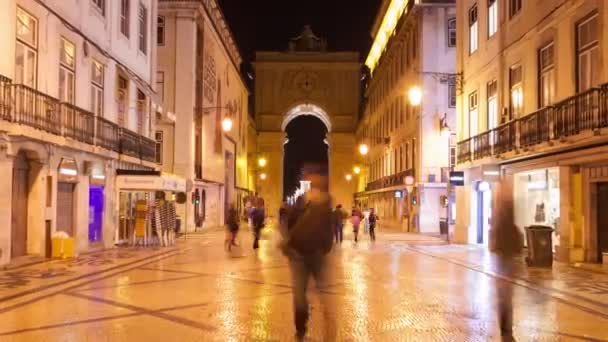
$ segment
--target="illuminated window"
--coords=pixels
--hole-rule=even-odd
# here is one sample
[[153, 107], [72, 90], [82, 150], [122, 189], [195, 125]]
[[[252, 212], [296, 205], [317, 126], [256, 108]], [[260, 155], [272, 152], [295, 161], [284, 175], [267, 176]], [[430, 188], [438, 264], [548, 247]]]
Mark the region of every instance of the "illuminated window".
[[555, 77], [554, 52], [554, 44], [551, 43], [539, 50], [539, 54], [538, 58], [539, 64], [539, 103], [540, 107], [548, 106], [554, 102], [555, 98], [555, 88], [556, 90]]
[[75, 45], [71, 42], [64, 38], [61, 38], [60, 60], [59, 81], [59, 99], [63, 102], [74, 104], [75, 96]]
[[15, 75], [16, 83], [26, 85], [33, 88], [36, 88], [37, 72], [37, 52], [38, 34], [37, 36], [38, 23], [36, 19], [20, 8], [18, 6], [17, 11], [16, 44]]
[[450, 18], [447, 22], [447, 43], [448, 47], [456, 47], [456, 40], [457, 34], [456, 19], [454, 18]]
[[478, 95], [476, 90], [469, 95], [468, 110], [469, 108], [469, 137], [475, 136], [478, 132]]
[[491, 37], [497, 32], [498, 28], [498, 0], [488, 0], [488, 37]]
[[478, 48], [478, 10], [477, 5], [475, 5], [469, 9], [469, 53], [471, 54], [475, 52]]
[[104, 65], [96, 61], [92, 61], [91, 66], [91, 110], [95, 115], [103, 117], [104, 85]]
[[523, 112], [523, 88], [522, 84], [523, 80], [522, 69], [521, 65], [517, 65], [510, 68], [509, 72], [510, 92], [510, 119], [516, 118], [520, 116]]
[[577, 69], [577, 86], [579, 93], [591, 88], [599, 84], [600, 80], [600, 74], [599, 69], [601, 62], [599, 44], [598, 15], [594, 14], [577, 25], [576, 36], [577, 60], [578, 58]]
[[496, 80], [492, 80], [487, 85], [487, 125], [488, 131], [498, 126], [498, 85]]

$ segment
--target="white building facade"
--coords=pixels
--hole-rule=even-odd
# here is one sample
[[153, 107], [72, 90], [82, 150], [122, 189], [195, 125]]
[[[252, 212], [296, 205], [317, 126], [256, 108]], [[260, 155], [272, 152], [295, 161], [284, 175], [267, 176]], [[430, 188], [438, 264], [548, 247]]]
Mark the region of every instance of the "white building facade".
[[154, 99], [155, 47], [152, 43], [155, 31], [156, 0], [129, 1], [79, 0], [61, 1], [5, 0], [0, 3], [0, 45], [3, 52], [0, 57], [0, 189], [0, 265], [25, 255], [49, 256], [51, 235], [61, 230], [74, 238], [77, 252], [112, 246], [117, 235], [119, 223], [117, 198], [114, 180], [117, 169], [154, 170], [154, 142], [150, 139], [154, 123], [152, 112], [156, 107]]
[[455, 238], [458, 242], [487, 244], [492, 241], [493, 231], [501, 228], [492, 225], [492, 219], [505, 201], [514, 201], [514, 220], [520, 230], [535, 224], [553, 228], [553, 250], [557, 260], [598, 262], [602, 260], [602, 252], [608, 252], [608, 221], [605, 204], [608, 199], [608, 153], [606, 136], [608, 124], [608, 74], [607, 35], [603, 34], [608, 18], [608, 9], [605, 1], [583, 0], [519, 1], [509, 0], [467, 0], [458, 2], [458, 70], [463, 76], [462, 88], [457, 100], [458, 124], [458, 168], [464, 172], [465, 185], [457, 189], [457, 220]]
[[[162, 141], [159, 145], [159, 158], [163, 171], [173, 173], [186, 179], [189, 185], [187, 202], [177, 208], [186, 231], [223, 226], [226, 207], [233, 202], [240, 210], [244, 198], [249, 195], [248, 154], [248, 91], [239, 71], [242, 59], [217, 1], [187, 1], [159, 0], [158, 47], [159, 54], [157, 84], [167, 112], [172, 113], [172, 118], [163, 119], [158, 128], [157, 135]], [[227, 118], [233, 126], [228, 130], [223, 126]]]
[[[372, 32], [374, 43], [366, 62], [372, 73], [365, 94], [366, 100], [363, 116], [357, 132], [359, 142], [369, 147], [369, 153], [361, 158], [362, 167], [357, 179], [356, 203], [363, 208], [375, 208], [384, 227], [404, 231], [427, 233], [440, 233], [440, 220], [449, 216], [448, 209], [442, 205], [441, 198], [448, 195], [447, 178], [455, 156], [450, 129], [455, 129], [455, 1], [400, 1], [383, 1]], [[408, 94], [412, 88], [422, 98], [419, 103], [410, 101]]]

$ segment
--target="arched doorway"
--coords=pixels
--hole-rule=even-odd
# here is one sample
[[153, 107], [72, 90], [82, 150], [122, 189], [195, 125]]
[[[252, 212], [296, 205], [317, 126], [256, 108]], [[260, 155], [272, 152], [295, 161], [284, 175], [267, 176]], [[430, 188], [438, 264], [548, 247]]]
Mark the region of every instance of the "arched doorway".
[[282, 124], [282, 128], [285, 133], [286, 138], [283, 146], [283, 192], [282, 196], [284, 200], [294, 195], [295, 191], [300, 188], [301, 172], [303, 166], [311, 163], [319, 165], [322, 172], [327, 176], [329, 175], [329, 144], [327, 136], [331, 129], [331, 123], [328, 116], [320, 107], [308, 104], [293, 107], [285, 116]]

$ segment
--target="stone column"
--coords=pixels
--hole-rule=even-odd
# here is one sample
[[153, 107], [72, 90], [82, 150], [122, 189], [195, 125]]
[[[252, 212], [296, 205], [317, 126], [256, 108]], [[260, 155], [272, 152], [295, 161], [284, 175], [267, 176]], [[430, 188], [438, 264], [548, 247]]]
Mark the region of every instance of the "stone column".
[[11, 223], [12, 207], [12, 186], [13, 164], [13, 158], [3, 153], [0, 156], [0, 174], [3, 175], [0, 179], [0, 191], [2, 192], [2, 196], [0, 196], [0, 227], [4, 227], [0, 231], [0, 266], [9, 263], [11, 255], [12, 227]]

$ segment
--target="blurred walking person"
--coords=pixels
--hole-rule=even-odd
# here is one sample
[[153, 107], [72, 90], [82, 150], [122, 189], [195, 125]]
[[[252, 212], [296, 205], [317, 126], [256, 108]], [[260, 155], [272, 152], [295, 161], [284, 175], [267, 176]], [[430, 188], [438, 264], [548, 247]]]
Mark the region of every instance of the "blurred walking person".
[[253, 249], [259, 249], [259, 242], [261, 234], [262, 229], [264, 228], [265, 214], [264, 201], [260, 198], [258, 198], [256, 205], [253, 211], [252, 219], [253, 223], [253, 232], [254, 234]]
[[[521, 253], [523, 246], [523, 235], [515, 224], [513, 214], [513, 201], [510, 196], [512, 192], [509, 185], [503, 182], [500, 186], [499, 194], [504, 192], [505, 196], [501, 196], [500, 206], [496, 208], [497, 213], [493, 224], [494, 236], [493, 243], [497, 258], [497, 265], [499, 268], [499, 273], [510, 278], [514, 276], [515, 270], [515, 258]], [[497, 314], [502, 341], [514, 341], [513, 334], [513, 283], [496, 278], [498, 312]]]
[[338, 204], [335, 209], [333, 213], [334, 215], [334, 226], [335, 232], [334, 234], [336, 243], [341, 243], [343, 240], [343, 233], [344, 221], [347, 217], [347, 213], [342, 209], [342, 205]]
[[[327, 177], [321, 173], [320, 168], [307, 165], [304, 169], [304, 179], [311, 181], [311, 190], [305, 194], [303, 199], [297, 203], [288, 220], [288, 239], [285, 252], [289, 259], [293, 285], [294, 289], [293, 293], [294, 317], [296, 332], [296, 337], [300, 340], [305, 337], [309, 318], [309, 303], [306, 295], [309, 278], [314, 278], [318, 290], [327, 285], [327, 253], [331, 250], [334, 232], [331, 201], [329, 195], [323, 190], [327, 188]], [[325, 303], [323, 304], [325, 335], [324, 341], [334, 341], [335, 327], [333, 323], [335, 317], [331, 315], [332, 305]]]
[[354, 207], [352, 210], [351, 217], [351, 223], [353, 227], [354, 241], [358, 243], [358, 236], [359, 228], [360, 224], [363, 219], [364, 218], [362, 213], [358, 208]]
[[231, 203], [228, 210], [227, 215], [227, 219], [226, 221], [228, 237], [226, 243], [226, 247], [227, 251], [231, 251], [233, 247], [238, 246], [236, 240], [237, 242], [237, 236], [239, 228], [239, 218], [235, 203]]
[[375, 212], [375, 208], [371, 208], [368, 218], [369, 224], [369, 232], [371, 241], [375, 241], [376, 240], [375, 231], [376, 226], [378, 218], [378, 217]]

